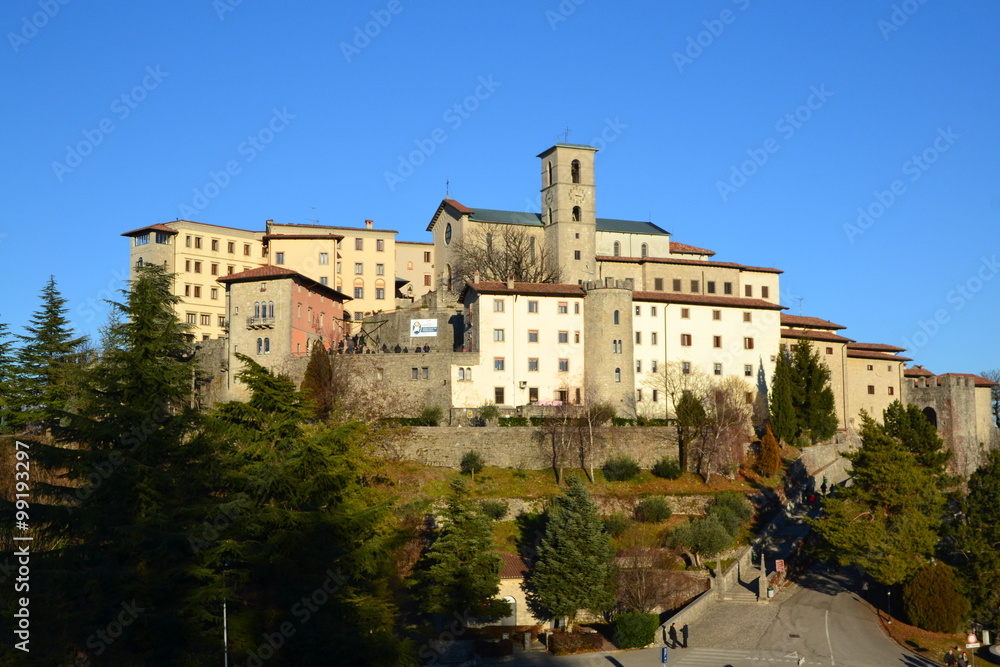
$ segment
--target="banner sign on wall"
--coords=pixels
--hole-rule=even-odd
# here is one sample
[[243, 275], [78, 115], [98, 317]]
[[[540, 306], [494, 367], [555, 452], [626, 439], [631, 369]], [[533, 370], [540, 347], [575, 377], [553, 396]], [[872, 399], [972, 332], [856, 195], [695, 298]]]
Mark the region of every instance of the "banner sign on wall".
[[412, 319], [410, 325], [411, 337], [433, 337], [437, 336], [437, 319]]

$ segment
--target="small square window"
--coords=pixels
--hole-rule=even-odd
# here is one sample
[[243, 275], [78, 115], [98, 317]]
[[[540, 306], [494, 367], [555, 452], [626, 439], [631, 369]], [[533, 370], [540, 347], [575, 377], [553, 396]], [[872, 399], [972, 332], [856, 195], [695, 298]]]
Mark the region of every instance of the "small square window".
[[712, 313], [712, 317], [713, 321], [720, 321], [721, 319], [721, 310], [713, 310]]
[[828, 355], [832, 355], [833, 353], [833, 347], [826, 347], [826, 354]]
[[747, 297], [752, 297], [753, 295], [753, 289], [752, 285], [745, 285], [744, 290], [746, 298]]
[[894, 387], [890, 386], [888, 388], [888, 395], [894, 395]]
[[196, 324], [196, 318], [198, 316], [194, 313], [186, 313], [186, 323], [191, 324]]
[[746, 311], [748, 312], [743, 312], [743, 322], [748, 323], [752, 322], [752, 312]]
[[285, 252], [276, 252], [275, 257], [275, 265], [283, 265], [285, 262]]
[[494, 371], [503, 371], [505, 367], [505, 359], [501, 357], [497, 357], [499, 358], [494, 358]]
[[680, 315], [681, 319], [689, 319], [690, 317], [690, 309], [688, 308], [681, 308], [681, 312]]
[[569, 343], [569, 331], [558, 331], [558, 342], [562, 344], [563, 343]]
[[672, 287], [673, 291], [678, 292], [682, 291], [681, 290], [681, 280], [679, 279], [673, 279], [672, 282]]
[[663, 291], [663, 278], [654, 278], [654, 291]]
[[424, 263], [431, 263], [431, 252], [426, 250], [423, 254], [423, 259]]
[[528, 358], [528, 372], [538, 372], [538, 358]]
[[558, 302], [557, 307], [557, 314], [568, 314], [568, 302]]
[[744, 340], [744, 348], [748, 350], [753, 349], [754, 349], [754, 339], [751, 337], [745, 337]]
[[575, 250], [574, 253], [574, 259], [576, 260], [580, 260], [581, 258], [581, 251], [579, 250]]
[[692, 346], [692, 336], [689, 334], [681, 334], [680, 338], [680, 342], [681, 346]]
[[765, 299], [769, 298], [769, 287], [767, 286], [762, 286], [761, 289], [761, 296], [764, 300]]
[[867, 370], [869, 371], [873, 371], [874, 370], [874, 366], [872, 364], [868, 364], [867, 366]]
[[569, 359], [558, 359], [558, 372], [569, 372]]
[[218, 289], [216, 288], [211, 288], [210, 291], [210, 298], [214, 300], [218, 300]]
[[873, 385], [869, 385], [868, 388], [868, 394], [875, 394], [875, 386]]
[[504, 312], [504, 301], [496, 298], [493, 302], [493, 312]]
[[359, 251], [363, 250], [363, 238], [357, 237], [359, 238], [355, 238], [355, 250]]
[[706, 292], [710, 294], [716, 294], [716, 285], [715, 281], [706, 281]]
[[539, 339], [538, 332], [537, 330], [528, 330], [528, 343], [537, 343]]
[[753, 375], [753, 366], [748, 364], [744, 366], [744, 375], [747, 377], [752, 377]]
[[376, 300], [385, 300], [385, 288], [375, 288], [375, 296]]
[[528, 313], [538, 313], [538, 300], [530, 300], [527, 302], [528, 306]]
[[360, 275], [364, 273], [363, 267], [363, 263], [358, 262], [354, 264], [354, 272], [356, 275]]
[[723, 375], [722, 374], [722, 364], [720, 363], [714, 363], [713, 366], [713, 371], [714, 375], [719, 376]]
[[211, 316], [208, 314], [200, 314], [200, 324], [204, 326], [209, 326], [211, 322]]
[[690, 291], [693, 293], [697, 293], [701, 290], [699, 290], [699, 286], [700, 284], [698, 280], [691, 280], [690, 283]]

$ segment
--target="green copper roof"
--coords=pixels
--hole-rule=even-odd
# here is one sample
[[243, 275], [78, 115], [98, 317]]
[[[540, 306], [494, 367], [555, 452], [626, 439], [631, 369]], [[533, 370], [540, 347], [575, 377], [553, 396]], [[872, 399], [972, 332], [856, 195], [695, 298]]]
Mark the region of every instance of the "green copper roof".
[[626, 233], [654, 235], [669, 235], [669, 233], [651, 222], [598, 218], [596, 221], [598, 231]]
[[[487, 209], [473, 208], [474, 212], [468, 217], [472, 221], [488, 222], [506, 224], [514, 224], [539, 227], [543, 225], [540, 214], [536, 213]], [[597, 231], [653, 235], [670, 235], [667, 231], [650, 222], [596, 218]]]

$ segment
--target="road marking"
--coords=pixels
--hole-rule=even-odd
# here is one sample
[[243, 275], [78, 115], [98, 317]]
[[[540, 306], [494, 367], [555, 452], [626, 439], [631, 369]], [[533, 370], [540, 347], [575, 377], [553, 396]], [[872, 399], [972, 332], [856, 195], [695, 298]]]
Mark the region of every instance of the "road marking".
[[830, 654], [831, 666], [835, 667], [835, 662], [832, 649], [832, 644], [830, 640], [829, 629], [829, 608], [825, 612], [825, 627], [829, 650]]

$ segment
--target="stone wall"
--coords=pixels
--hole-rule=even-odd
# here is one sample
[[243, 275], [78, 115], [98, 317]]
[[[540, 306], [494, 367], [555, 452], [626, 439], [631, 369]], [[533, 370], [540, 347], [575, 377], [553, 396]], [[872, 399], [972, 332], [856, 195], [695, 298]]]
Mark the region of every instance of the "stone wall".
[[[465, 323], [461, 306], [454, 307], [420, 307], [377, 313], [364, 318], [366, 332], [370, 333], [379, 349], [384, 343], [391, 350], [397, 345], [411, 350], [417, 345], [428, 345], [433, 352], [462, 351]], [[411, 322], [416, 319], [437, 321], [437, 336], [411, 336]]]

